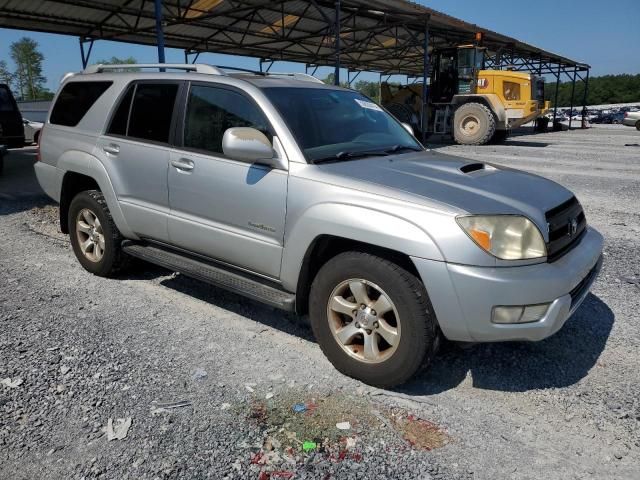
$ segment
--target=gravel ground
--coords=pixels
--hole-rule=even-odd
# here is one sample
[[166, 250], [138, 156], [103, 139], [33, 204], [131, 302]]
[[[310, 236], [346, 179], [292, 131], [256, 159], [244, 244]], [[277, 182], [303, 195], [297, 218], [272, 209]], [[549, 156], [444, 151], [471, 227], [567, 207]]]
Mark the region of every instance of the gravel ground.
[[[39, 191], [31, 173], [33, 154], [29, 149], [9, 154], [0, 190], [0, 479], [61, 479], [268, 478], [577, 479], [587, 478], [636, 479], [640, 477], [640, 366], [638, 362], [640, 287], [627, 281], [640, 276], [640, 148], [626, 145], [640, 142], [640, 134], [629, 128], [616, 127], [513, 137], [505, 145], [477, 147], [439, 146], [442, 151], [534, 172], [560, 182], [572, 189], [583, 203], [589, 222], [606, 236], [605, 266], [589, 297], [560, 333], [542, 342], [481, 345], [466, 347], [451, 346], [438, 355], [432, 369], [395, 392], [373, 389], [338, 374], [320, 352], [304, 322], [283, 313], [149, 265], [138, 264], [133, 271], [117, 279], [100, 279], [81, 269], [55, 222], [57, 209]], [[335, 427], [348, 421], [348, 430]]]

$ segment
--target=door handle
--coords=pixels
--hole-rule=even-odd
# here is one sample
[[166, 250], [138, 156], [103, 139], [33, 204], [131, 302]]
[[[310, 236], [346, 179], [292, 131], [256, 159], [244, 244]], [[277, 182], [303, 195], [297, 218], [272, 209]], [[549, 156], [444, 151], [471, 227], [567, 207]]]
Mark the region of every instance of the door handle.
[[186, 171], [192, 171], [194, 168], [194, 162], [190, 160], [186, 159], [181, 159], [177, 160], [172, 160], [170, 164], [179, 170]]
[[111, 143], [113, 144], [104, 145], [102, 148], [105, 153], [113, 155], [118, 155], [120, 151], [120, 147], [116, 144]]

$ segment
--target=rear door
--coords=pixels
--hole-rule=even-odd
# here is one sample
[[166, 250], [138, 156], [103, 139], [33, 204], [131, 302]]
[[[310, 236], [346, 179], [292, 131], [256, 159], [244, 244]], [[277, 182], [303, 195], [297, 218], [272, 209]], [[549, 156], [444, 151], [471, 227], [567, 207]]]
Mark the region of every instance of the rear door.
[[183, 145], [172, 152], [168, 178], [171, 213], [169, 221], [169, 234], [172, 244], [218, 260], [275, 278], [279, 276], [284, 234], [288, 175], [286, 171], [233, 159], [225, 156], [222, 150], [222, 138], [226, 129], [233, 127], [253, 127], [263, 132], [269, 139], [273, 140], [273, 131], [263, 112], [254, 101], [243, 92], [228, 86], [192, 83], [187, 96], [183, 133], [177, 142]]
[[105, 134], [98, 139], [96, 155], [100, 157], [108, 172], [127, 222], [133, 231], [141, 237], [168, 242], [167, 223], [169, 209], [168, 198], [167, 173], [169, 161], [169, 145], [172, 139], [174, 124], [174, 110], [181, 82], [177, 81], [158, 81], [135, 81], [125, 89], [117, 107], [113, 113]]

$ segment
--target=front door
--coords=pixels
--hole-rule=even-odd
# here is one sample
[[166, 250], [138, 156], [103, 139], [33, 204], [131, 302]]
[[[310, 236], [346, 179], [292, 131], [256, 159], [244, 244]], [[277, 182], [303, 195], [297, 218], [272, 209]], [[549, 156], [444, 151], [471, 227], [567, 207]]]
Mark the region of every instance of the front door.
[[273, 140], [273, 131], [260, 108], [245, 94], [231, 87], [192, 83], [188, 92], [184, 120], [182, 146], [171, 151], [168, 177], [170, 213], [168, 229], [171, 243], [175, 245], [229, 264], [274, 278], [279, 277], [285, 224], [288, 172], [225, 157], [222, 148], [222, 137], [227, 129], [233, 127], [253, 127], [263, 132], [269, 139]]

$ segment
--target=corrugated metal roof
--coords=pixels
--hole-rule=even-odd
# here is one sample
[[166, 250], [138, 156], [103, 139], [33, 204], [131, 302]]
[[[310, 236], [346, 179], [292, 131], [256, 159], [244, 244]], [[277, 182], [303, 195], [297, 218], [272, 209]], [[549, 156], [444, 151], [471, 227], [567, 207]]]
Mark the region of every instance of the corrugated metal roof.
[[[334, 0], [303, 0], [164, 0], [163, 6], [165, 46], [197, 52], [215, 52], [278, 60], [286, 60], [319, 65], [333, 65], [335, 60]], [[527, 44], [518, 40], [404, 0], [342, 0], [340, 36], [341, 44], [341, 65], [351, 69], [420, 75], [422, 71], [423, 46], [425, 22], [429, 23], [430, 47], [454, 46], [474, 42], [475, 32], [483, 32], [483, 44], [495, 55], [512, 57], [528, 70], [532, 61], [550, 71], [552, 66], [589, 68], [586, 65]], [[152, 0], [0, 0], [0, 27], [66, 34], [83, 37], [152, 45], [156, 45], [154, 7]]]

